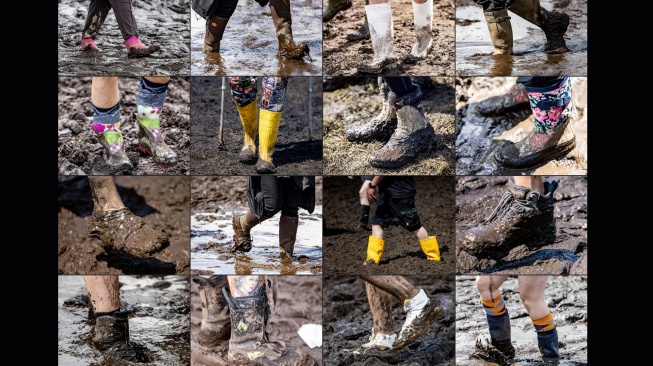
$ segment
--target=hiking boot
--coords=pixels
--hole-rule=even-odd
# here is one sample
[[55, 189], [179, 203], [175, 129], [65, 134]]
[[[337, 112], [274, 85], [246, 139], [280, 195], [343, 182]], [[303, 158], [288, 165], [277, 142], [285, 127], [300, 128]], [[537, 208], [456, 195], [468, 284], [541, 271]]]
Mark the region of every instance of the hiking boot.
[[324, 10], [323, 15], [323, 22], [327, 22], [334, 18], [339, 12], [351, 8], [352, 4], [352, 0], [330, 0]]
[[103, 147], [103, 154], [106, 165], [111, 168], [112, 172], [115, 174], [130, 172], [133, 170], [133, 165], [129, 159], [124, 149], [123, 135], [120, 129], [120, 122], [112, 124], [92, 123], [91, 128], [96, 134]]
[[519, 0], [510, 5], [507, 9], [542, 29], [547, 39], [545, 47], [545, 51], [552, 53], [558, 53], [568, 51], [564, 38], [566, 32], [569, 24], [569, 15], [561, 12], [553, 11], [549, 11], [540, 6], [540, 0]]
[[478, 258], [499, 259], [505, 257], [515, 246], [526, 245], [530, 248], [537, 248], [554, 242], [556, 235], [556, 221], [554, 215], [554, 200], [553, 193], [559, 184], [555, 181], [544, 183], [545, 193], [543, 194], [515, 184], [509, 180], [508, 185], [508, 192], [504, 193], [498, 205], [481, 226], [472, 228], [464, 233], [457, 241], [458, 247]]
[[510, 142], [495, 153], [494, 158], [496, 162], [506, 167], [523, 169], [536, 167], [554, 159], [564, 157], [575, 148], [575, 136], [569, 124], [572, 107], [571, 90], [571, 82], [569, 77], [564, 77], [559, 85], [544, 87], [526, 87], [529, 97], [530, 104], [534, 117], [534, 128], [521, 140], [515, 143]]
[[155, 164], [165, 167], [174, 167], [177, 163], [177, 154], [165, 143], [163, 135], [160, 128], [159, 116], [163, 107], [158, 107], [139, 105], [137, 107], [137, 118], [139, 129], [139, 148], [143, 153], [151, 155]]
[[366, 15], [369, 20], [368, 24], [370, 31], [373, 51], [374, 53], [373, 58], [370, 62], [358, 65], [357, 68], [359, 73], [368, 74], [380, 74], [386, 71], [392, 70], [397, 68], [397, 60], [393, 53], [394, 33], [393, 28], [392, 15], [389, 3], [365, 5]]
[[397, 339], [393, 346], [394, 349], [400, 349], [412, 343], [424, 333], [441, 312], [441, 308], [440, 303], [437, 299], [428, 297], [424, 290], [420, 290], [418, 294], [412, 299], [404, 301], [404, 310], [407, 312], [405, 321]]
[[554, 329], [544, 332], [537, 332], [538, 346], [544, 362], [553, 364], [557, 364], [560, 358], [559, 355], [559, 346], [557, 330], [555, 327]]
[[101, 51], [93, 38], [89, 37], [86, 38], [82, 37], [81, 40], [81, 45], [80, 50], [82, 51], [97, 52]]
[[387, 141], [394, 132], [397, 125], [397, 116], [393, 99], [392, 104], [388, 96], [390, 89], [381, 76], [376, 79], [379, 87], [379, 94], [383, 97], [382, 109], [380, 113], [370, 120], [357, 121], [350, 125], [345, 132], [347, 140], [353, 142], [357, 141], [362, 142], [368, 142], [374, 140]]
[[101, 240], [104, 247], [116, 250], [120, 250], [137, 257], [144, 257], [149, 256], [158, 251], [168, 242], [168, 236], [164, 230], [159, 231], [155, 230], [148, 226], [142, 218], [135, 215], [127, 208], [114, 211], [106, 211], [94, 210], [89, 221], [89, 230], [90, 236]]
[[199, 276], [194, 276], [192, 281], [198, 284], [199, 294], [202, 307], [202, 320], [199, 333], [198, 342], [205, 347], [215, 347], [220, 341], [229, 339], [231, 329], [231, 325], [229, 313], [229, 308], [222, 292], [222, 287], [228, 286], [227, 276], [223, 275], [214, 275], [209, 279]]
[[491, 97], [475, 104], [475, 111], [481, 115], [490, 116], [500, 116], [512, 111], [523, 110], [531, 108], [530, 107], [528, 94], [522, 83], [516, 83], [507, 93], [500, 95]]
[[222, 291], [229, 306], [231, 325], [231, 333], [229, 341], [228, 361], [237, 364], [265, 364], [270, 361], [276, 360], [286, 353], [286, 346], [284, 341], [271, 341], [266, 329], [270, 313], [271, 313], [265, 289], [259, 296], [232, 297], [228, 286], [224, 286]]
[[103, 315], [96, 317], [95, 322], [94, 334], [92, 340], [94, 345], [100, 350], [115, 357], [132, 362], [148, 362], [148, 353], [147, 348], [139, 344], [129, 341], [129, 332], [128, 315], [126, 311], [116, 311], [109, 315]]
[[433, 0], [429, 0], [424, 3], [420, 4], [412, 1], [414, 20], [415, 34], [415, 40], [409, 53], [404, 56], [403, 61], [406, 63], [414, 63], [425, 58], [432, 48], [432, 28], [433, 6]]
[[399, 168], [407, 164], [417, 158], [420, 153], [428, 152], [436, 147], [436, 136], [433, 128], [427, 119], [423, 111], [422, 104], [422, 93], [418, 85], [414, 84], [414, 90], [399, 98], [391, 91], [388, 94], [388, 99], [396, 111], [397, 117], [397, 127], [387, 143], [380, 149], [372, 153], [369, 158], [370, 165], [379, 168]]
[[372, 334], [369, 338], [369, 342], [362, 345], [352, 352], [355, 354], [364, 354], [373, 349], [381, 351], [391, 350], [395, 341], [396, 337], [395, 332], [389, 335], [383, 334], [375, 334], [373, 328]]
[[233, 252], [239, 251], [242, 252], [247, 252], [251, 251], [252, 247], [252, 240], [250, 235], [245, 233], [241, 224], [241, 216], [235, 216], [232, 220], [232, 227], [234, 231], [233, 242], [234, 240], [234, 245], [231, 250]]
[[148, 56], [157, 51], [160, 50], [160, 46], [157, 45], [149, 46], [144, 45], [137, 37], [131, 36], [130, 38], [124, 41], [124, 43], [127, 49], [128, 54], [128, 58], [135, 58], [144, 57]]

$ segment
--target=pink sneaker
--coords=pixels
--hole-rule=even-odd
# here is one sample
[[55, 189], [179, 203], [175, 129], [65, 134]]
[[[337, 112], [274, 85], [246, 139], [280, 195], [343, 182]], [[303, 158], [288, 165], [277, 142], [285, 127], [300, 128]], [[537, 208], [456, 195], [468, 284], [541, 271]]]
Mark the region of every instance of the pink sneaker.
[[159, 50], [160, 46], [156, 45], [152, 46], [147, 46], [142, 43], [137, 37], [132, 36], [124, 42], [127, 48], [129, 58], [145, 57]]
[[100, 50], [96, 44], [94, 39], [89, 37], [87, 38], [82, 37], [81, 40], [81, 46], [80, 50], [83, 51], [87, 51], [96, 52], [100, 51]]

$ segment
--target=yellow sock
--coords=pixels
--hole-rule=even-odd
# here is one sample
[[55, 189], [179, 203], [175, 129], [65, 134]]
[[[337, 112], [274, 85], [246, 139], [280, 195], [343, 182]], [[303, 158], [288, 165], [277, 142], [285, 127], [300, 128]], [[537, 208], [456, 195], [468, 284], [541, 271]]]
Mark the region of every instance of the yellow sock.
[[250, 147], [253, 152], [256, 151], [255, 144], [255, 137], [257, 133], [258, 127], [257, 115], [256, 110], [256, 102], [254, 101], [243, 107], [237, 106], [237, 108], [244, 131], [244, 145], [242, 151]]
[[371, 259], [378, 265], [382, 256], [384, 248], [384, 240], [380, 238], [370, 235], [368, 241], [367, 254], [366, 261]]
[[263, 109], [260, 109], [259, 118], [259, 155], [261, 159], [272, 163], [272, 157], [277, 138], [278, 131], [282, 114], [282, 112], [274, 112]]
[[554, 324], [552, 313], [550, 313], [544, 317], [540, 318], [541, 319], [532, 320], [532, 322], [535, 328], [536, 332], [544, 332], [549, 331], [555, 328], [555, 322]]
[[420, 240], [420, 244], [423, 251], [426, 254], [427, 260], [432, 260], [439, 261], [441, 260], [440, 255], [439, 248], [437, 240], [435, 236], [431, 236], [426, 239]]

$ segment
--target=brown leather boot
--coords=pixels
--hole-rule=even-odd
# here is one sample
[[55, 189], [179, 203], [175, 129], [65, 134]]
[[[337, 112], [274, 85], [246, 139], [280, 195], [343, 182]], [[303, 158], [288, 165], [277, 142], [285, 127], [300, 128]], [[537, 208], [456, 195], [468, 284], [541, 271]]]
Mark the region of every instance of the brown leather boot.
[[228, 286], [227, 276], [223, 275], [214, 275], [209, 279], [199, 276], [194, 276], [192, 281], [198, 284], [199, 294], [202, 307], [202, 321], [200, 327], [198, 340], [201, 345], [208, 347], [215, 347], [220, 341], [229, 339], [231, 331], [231, 325], [229, 313], [229, 308], [222, 292], [222, 287]]
[[246, 222], [244, 227], [240, 218], [244, 219], [245, 215], [233, 217], [232, 222], [232, 227], [234, 231], [233, 242], [234, 240], [234, 245], [231, 250], [233, 252], [239, 251], [242, 252], [247, 252], [251, 251], [252, 247], [252, 241], [251, 236], [249, 233], [249, 229]]
[[377, 79], [379, 89], [379, 93], [383, 99], [382, 109], [380, 113], [372, 119], [359, 121], [355, 122], [348, 127], [345, 133], [347, 139], [352, 142], [356, 141], [363, 142], [368, 142], [374, 140], [387, 141], [395, 131], [397, 124], [397, 114], [394, 105], [391, 105], [388, 96], [390, 89], [380, 75]]
[[204, 52], [220, 52], [220, 42], [223, 36], [223, 34], [229, 20], [229, 18], [225, 18], [213, 15], [214, 16], [207, 20], [206, 24], [204, 40]]
[[278, 53], [280, 57], [285, 58], [301, 60], [305, 57], [309, 57], [310, 58], [308, 45], [304, 42], [297, 44], [294, 42], [292, 32], [292, 20], [290, 11], [289, 0], [272, 0], [270, 3], [271, 12], [277, 35], [279, 44]]

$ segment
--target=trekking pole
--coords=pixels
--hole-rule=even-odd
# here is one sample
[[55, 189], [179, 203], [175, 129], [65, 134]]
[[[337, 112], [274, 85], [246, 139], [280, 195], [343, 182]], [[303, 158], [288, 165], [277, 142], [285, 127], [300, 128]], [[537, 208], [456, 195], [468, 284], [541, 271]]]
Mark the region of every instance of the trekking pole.
[[309, 75], [308, 80], [308, 148], [309, 152], [311, 150], [312, 140], [311, 136], [312, 130], [312, 79]]
[[223, 126], [224, 104], [224, 95], [226, 87], [226, 77], [224, 76], [222, 77], [221, 96], [221, 106], [220, 117], [219, 134], [218, 149], [221, 150], [225, 150], [225, 148], [223, 138]]

